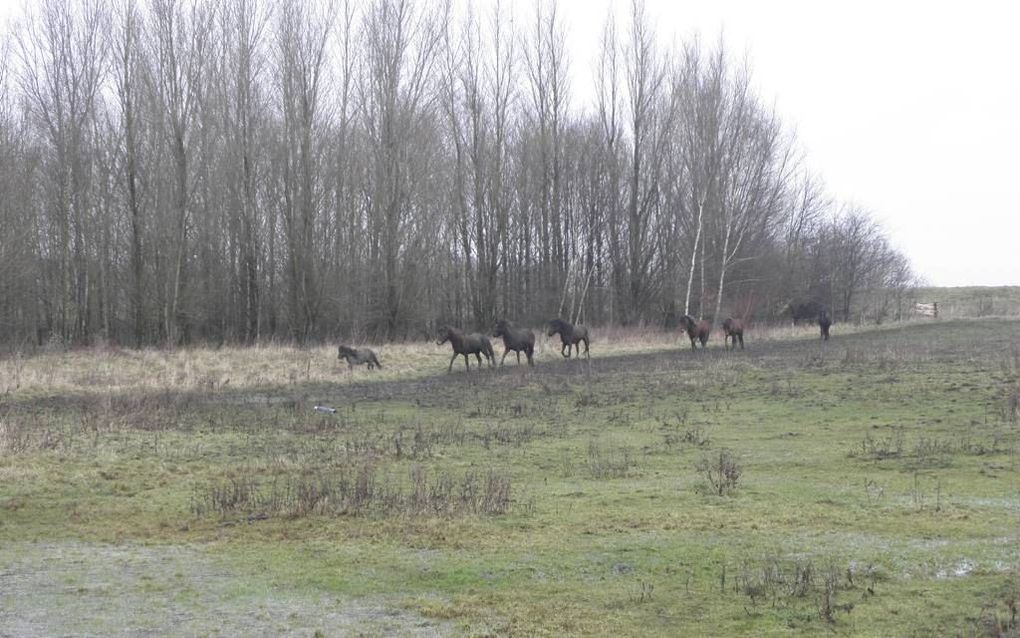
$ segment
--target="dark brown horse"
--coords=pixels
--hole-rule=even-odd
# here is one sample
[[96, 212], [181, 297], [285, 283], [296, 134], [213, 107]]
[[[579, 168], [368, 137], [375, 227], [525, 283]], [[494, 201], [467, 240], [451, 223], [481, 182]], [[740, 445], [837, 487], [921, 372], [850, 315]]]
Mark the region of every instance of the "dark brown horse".
[[505, 319], [501, 319], [497, 321], [493, 335], [495, 337], [502, 337], [505, 349], [500, 365], [502, 366], [508, 353], [513, 350], [516, 354], [518, 364], [520, 364], [520, 355], [522, 351], [525, 353], [529, 365], [533, 367], [533, 356], [535, 340], [535, 335], [531, 330], [514, 328], [510, 322]]
[[484, 355], [488, 361], [490, 366], [494, 366], [494, 353], [490, 340], [484, 335], [476, 333], [468, 335], [452, 327], [446, 326], [439, 330], [437, 345], [441, 345], [449, 340], [454, 352], [448, 367], [448, 372], [452, 371], [452, 365], [457, 356], [463, 355], [466, 367], [469, 371], [469, 355], [475, 354], [480, 368], [482, 364], [481, 356]]
[[820, 328], [821, 339], [825, 340], [829, 340], [829, 331], [832, 324], [832, 320], [827, 311], [823, 310], [819, 313], [818, 320], [818, 324]]
[[711, 328], [711, 324], [707, 321], [703, 320], [696, 320], [689, 315], [685, 315], [679, 319], [680, 325], [690, 339], [692, 349], [696, 349], [696, 341], [700, 341], [702, 348], [704, 348], [709, 338]]
[[740, 344], [740, 349], [744, 349], [743, 335], [744, 327], [742, 320], [734, 318], [727, 318], [722, 325], [724, 336], [724, 347], [735, 349], [738, 339]]
[[558, 318], [550, 321], [547, 336], [552, 336], [558, 333], [561, 339], [561, 355], [567, 358], [571, 358], [571, 347], [576, 348], [576, 354], [580, 356], [580, 348], [579, 343], [583, 341], [585, 346], [585, 353], [587, 358], [590, 358], [589, 349], [589, 332], [586, 327], [578, 325], [576, 326]]

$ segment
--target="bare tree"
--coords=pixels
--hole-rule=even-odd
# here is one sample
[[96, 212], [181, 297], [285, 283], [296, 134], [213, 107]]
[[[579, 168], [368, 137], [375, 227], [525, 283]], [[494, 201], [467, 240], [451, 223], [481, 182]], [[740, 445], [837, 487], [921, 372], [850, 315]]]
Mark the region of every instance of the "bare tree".
[[[544, 308], [550, 308], [559, 291], [559, 313], [563, 309], [569, 275], [568, 260], [570, 256], [565, 248], [564, 234], [572, 231], [564, 221], [562, 172], [563, 156], [563, 128], [567, 117], [568, 101], [567, 65], [563, 25], [557, 14], [555, 4], [538, 3], [532, 28], [528, 40], [522, 44], [528, 87], [528, 103], [525, 111], [537, 162], [537, 181], [530, 193], [529, 209], [537, 209], [537, 219], [532, 219], [532, 227], [536, 225], [539, 298], [531, 300]], [[528, 251], [531, 259], [531, 246], [529, 238]]]
[[663, 151], [673, 123], [673, 106], [665, 92], [666, 67], [658, 55], [653, 32], [642, 0], [633, 0], [630, 38], [626, 45], [625, 69], [630, 131], [631, 159], [629, 169], [629, 198], [627, 224], [628, 248], [628, 307], [631, 311], [627, 321], [635, 321], [645, 310], [651, 281], [650, 270], [654, 260], [653, 243], [653, 214], [660, 202]]
[[135, 344], [237, 341], [247, 343], [284, 337], [303, 343], [342, 335], [383, 339], [420, 336], [441, 321], [485, 325], [501, 314], [533, 323], [556, 314], [595, 323], [642, 323], [689, 313], [720, 318], [724, 310], [767, 318], [800, 297], [830, 306], [839, 317], [880, 320], [899, 314], [913, 276], [903, 255], [885, 239], [872, 215], [831, 201], [818, 180], [800, 171], [800, 156], [785, 125], [752, 91], [747, 70], [731, 65], [722, 43], [706, 49], [696, 37], [672, 49], [660, 45], [641, 0], [631, 2], [628, 20], [607, 19], [595, 68], [595, 104], [570, 105], [565, 27], [554, 2], [542, 0], [520, 31], [502, 3], [485, 15], [407, 0], [289, 2], [282, 0], [107, 0], [44, 0], [0, 44], [0, 280], [2, 334], [80, 342], [101, 338]]
[[163, 335], [169, 344], [176, 344], [182, 337], [181, 332], [186, 319], [182, 312], [181, 302], [187, 283], [188, 240], [191, 223], [190, 179], [189, 166], [193, 129], [200, 108], [209, 35], [211, 30], [211, 9], [195, 0], [153, 0], [150, 18], [152, 33], [150, 41], [153, 68], [150, 90], [160, 109], [163, 121], [165, 143], [170, 155], [173, 178], [169, 232], [166, 237], [170, 258], [170, 270], [163, 300]]
[[408, 0], [377, 0], [367, 9], [364, 27], [365, 72], [361, 89], [366, 131], [372, 168], [370, 214], [378, 244], [381, 299], [377, 303], [387, 337], [395, 337], [402, 322], [407, 293], [414, 290], [414, 271], [402, 269], [401, 256], [409, 246], [408, 237], [417, 238], [412, 231], [412, 214], [418, 204], [414, 198], [428, 165], [420, 153], [426, 150], [434, 102], [434, 69], [442, 41], [444, 13], [421, 11]]
[[282, 196], [281, 208], [287, 245], [287, 269], [290, 294], [291, 326], [295, 339], [302, 343], [312, 332], [318, 320], [321, 301], [316, 253], [316, 234], [322, 213], [323, 184], [319, 178], [321, 154], [317, 132], [322, 116], [321, 101], [324, 88], [328, 44], [332, 28], [330, 7], [321, 5], [287, 4], [279, 14], [276, 37], [277, 57], [276, 63], [283, 131], [279, 176]]
[[60, 334], [65, 341], [84, 339], [90, 333], [89, 314], [91, 283], [89, 279], [86, 233], [91, 201], [90, 135], [106, 63], [105, 43], [102, 37], [105, 20], [105, 6], [99, 2], [82, 2], [80, 8], [65, 0], [47, 0], [39, 5], [38, 13], [30, 15], [16, 37], [21, 68], [21, 87], [48, 145], [47, 159], [51, 201], [46, 205], [54, 233], [50, 256], [56, 263], [59, 289], [57, 322]]

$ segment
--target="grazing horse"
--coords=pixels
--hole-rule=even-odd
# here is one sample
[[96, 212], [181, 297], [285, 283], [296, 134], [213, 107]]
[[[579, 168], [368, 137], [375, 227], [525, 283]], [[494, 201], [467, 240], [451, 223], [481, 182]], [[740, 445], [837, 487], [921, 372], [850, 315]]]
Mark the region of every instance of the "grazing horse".
[[744, 347], [743, 336], [744, 328], [742, 320], [734, 318], [727, 318], [723, 323], [722, 327], [724, 332], [724, 345], [729, 348], [735, 349], [739, 339], [740, 347], [743, 351]]
[[488, 361], [490, 366], [494, 366], [494, 352], [490, 341], [486, 336], [476, 333], [468, 335], [454, 328], [446, 326], [440, 330], [437, 345], [441, 345], [449, 340], [454, 352], [448, 367], [448, 372], [452, 371], [452, 364], [459, 354], [464, 356], [465, 366], [469, 371], [469, 355], [475, 354], [480, 368], [482, 364], [481, 356], [484, 355]]
[[820, 328], [821, 339], [825, 340], [829, 340], [829, 332], [832, 321], [827, 311], [823, 310], [819, 313], [818, 320], [818, 324]]
[[576, 326], [558, 318], [550, 321], [547, 336], [552, 336], [558, 333], [561, 339], [561, 354], [566, 358], [571, 358], [571, 347], [576, 348], [576, 354], [580, 356], [580, 348], [579, 343], [583, 341], [585, 345], [585, 353], [587, 358], [590, 358], [589, 349], [589, 333], [586, 327], [578, 325]]
[[353, 370], [354, 365], [367, 364], [370, 371], [375, 367], [382, 368], [375, 353], [370, 349], [357, 349], [342, 345], [338, 345], [338, 359], [346, 360], [349, 366], [349, 370]]
[[530, 366], [534, 366], [533, 357], [535, 339], [535, 335], [531, 330], [514, 328], [510, 322], [505, 319], [499, 319], [496, 324], [493, 335], [495, 337], [502, 337], [505, 349], [500, 365], [502, 366], [508, 353], [513, 350], [516, 354], [518, 364], [520, 364], [520, 355], [522, 351], [526, 354], [527, 361]]
[[695, 320], [689, 315], [685, 315], [679, 319], [680, 325], [687, 334], [690, 339], [692, 349], [696, 348], [696, 340], [700, 342], [703, 349], [706, 345], [712, 325], [708, 321], [702, 320]]

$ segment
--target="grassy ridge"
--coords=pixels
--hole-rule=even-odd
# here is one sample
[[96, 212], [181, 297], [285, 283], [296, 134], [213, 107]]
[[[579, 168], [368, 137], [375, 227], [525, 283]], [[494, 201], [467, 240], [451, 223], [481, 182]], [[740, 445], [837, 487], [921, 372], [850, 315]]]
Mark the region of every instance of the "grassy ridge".
[[[204, 384], [224, 357], [192, 352], [189, 377], [123, 375], [101, 355], [82, 353], [46, 381], [45, 366], [28, 359], [0, 414], [0, 570], [30, 549], [71, 543], [121, 547], [192, 548], [198, 571], [212, 557], [232, 575], [216, 589], [226, 609], [247, 609], [267, 591], [303, 600], [377, 601], [411, 623], [381, 629], [371, 622], [348, 629], [373, 634], [411, 633], [414, 626], [457, 635], [813, 635], [833, 629], [851, 635], [987, 635], [1009, 630], [1009, 606], [1020, 587], [1020, 513], [1017, 406], [1020, 390], [1020, 321], [988, 320], [912, 325], [838, 336], [823, 345], [809, 331], [749, 336], [746, 352], [696, 352], [664, 342], [643, 346], [607, 338], [590, 363], [557, 361], [547, 350], [537, 367], [436, 375], [449, 358], [428, 346], [413, 346], [381, 375], [334, 369], [331, 351], [282, 353], [266, 373], [231, 374], [231, 383]], [[207, 590], [167, 601], [155, 584], [138, 618], [195, 614]], [[740, 474], [731, 489], [716, 490], [706, 470], [726, 451]], [[26, 611], [0, 598], [0, 628]], [[335, 416], [311, 411], [317, 402], [341, 407]], [[78, 593], [101, 604], [117, 591]], [[94, 384], [80, 375], [90, 364], [102, 371]], [[59, 402], [48, 382], [69, 392]]]
[[919, 288], [914, 295], [917, 301], [928, 303], [934, 301], [940, 302], [940, 315], [946, 318], [984, 317], [999, 316], [1020, 316], [1020, 286], [971, 286], [969, 287], [931, 287]]

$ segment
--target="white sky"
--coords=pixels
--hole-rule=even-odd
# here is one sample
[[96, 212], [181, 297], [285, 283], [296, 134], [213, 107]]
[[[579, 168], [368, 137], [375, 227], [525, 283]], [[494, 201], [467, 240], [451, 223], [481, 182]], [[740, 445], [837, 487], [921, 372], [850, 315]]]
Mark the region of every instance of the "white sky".
[[[737, 59], [747, 55], [760, 95], [775, 104], [782, 119], [794, 128], [810, 168], [824, 179], [831, 194], [874, 211], [894, 242], [911, 260], [917, 271], [934, 285], [1020, 285], [1020, 35], [1020, 6], [1008, 1], [983, 0], [942, 2], [860, 0], [840, 3], [812, 0], [645, 0], [662, 42], [666, 43], [698, 33], [710, 44], [722, 33], [727, 46]], [[622, 21], [628, 17], [630, 0], [555, 0], [567, 29], [573, 98], [580, 106], [591, 102], [592, 69], [603, 24], [611, 8]], [[505, 0], [519, 25], [533, 17], [534, 0]], [[0, 20], [13, 14], [21, 0], [0, 0]], [[467, 0], [488, 6], [492, 0]]]
[[[860, 0], [840, 3], [814, 0], [645, 0], [663, 43], [700, 33], [703, 40], [713, 44], [721, 33], [737, 62], [747, 55], [760, 94], [795, 129], [810, 168], [822, 177], [832, 195], [875, 211], [894, 244], [906, 253], [918, 272], [934, 285], [1020, 285], [1020, 34], [1020, 4], [987, 0], [951, 3]], [[602, 25], [612, 6], [618, 18], [626, 19], [631, 4], [626, 0], [558, 0], [558, 8], [567, 25], [575, 97], [586, 102], [591, 94], [591, 61], [597, 53]], [[519, 19], [532, 17], [531, 0], [513, 0]]]

